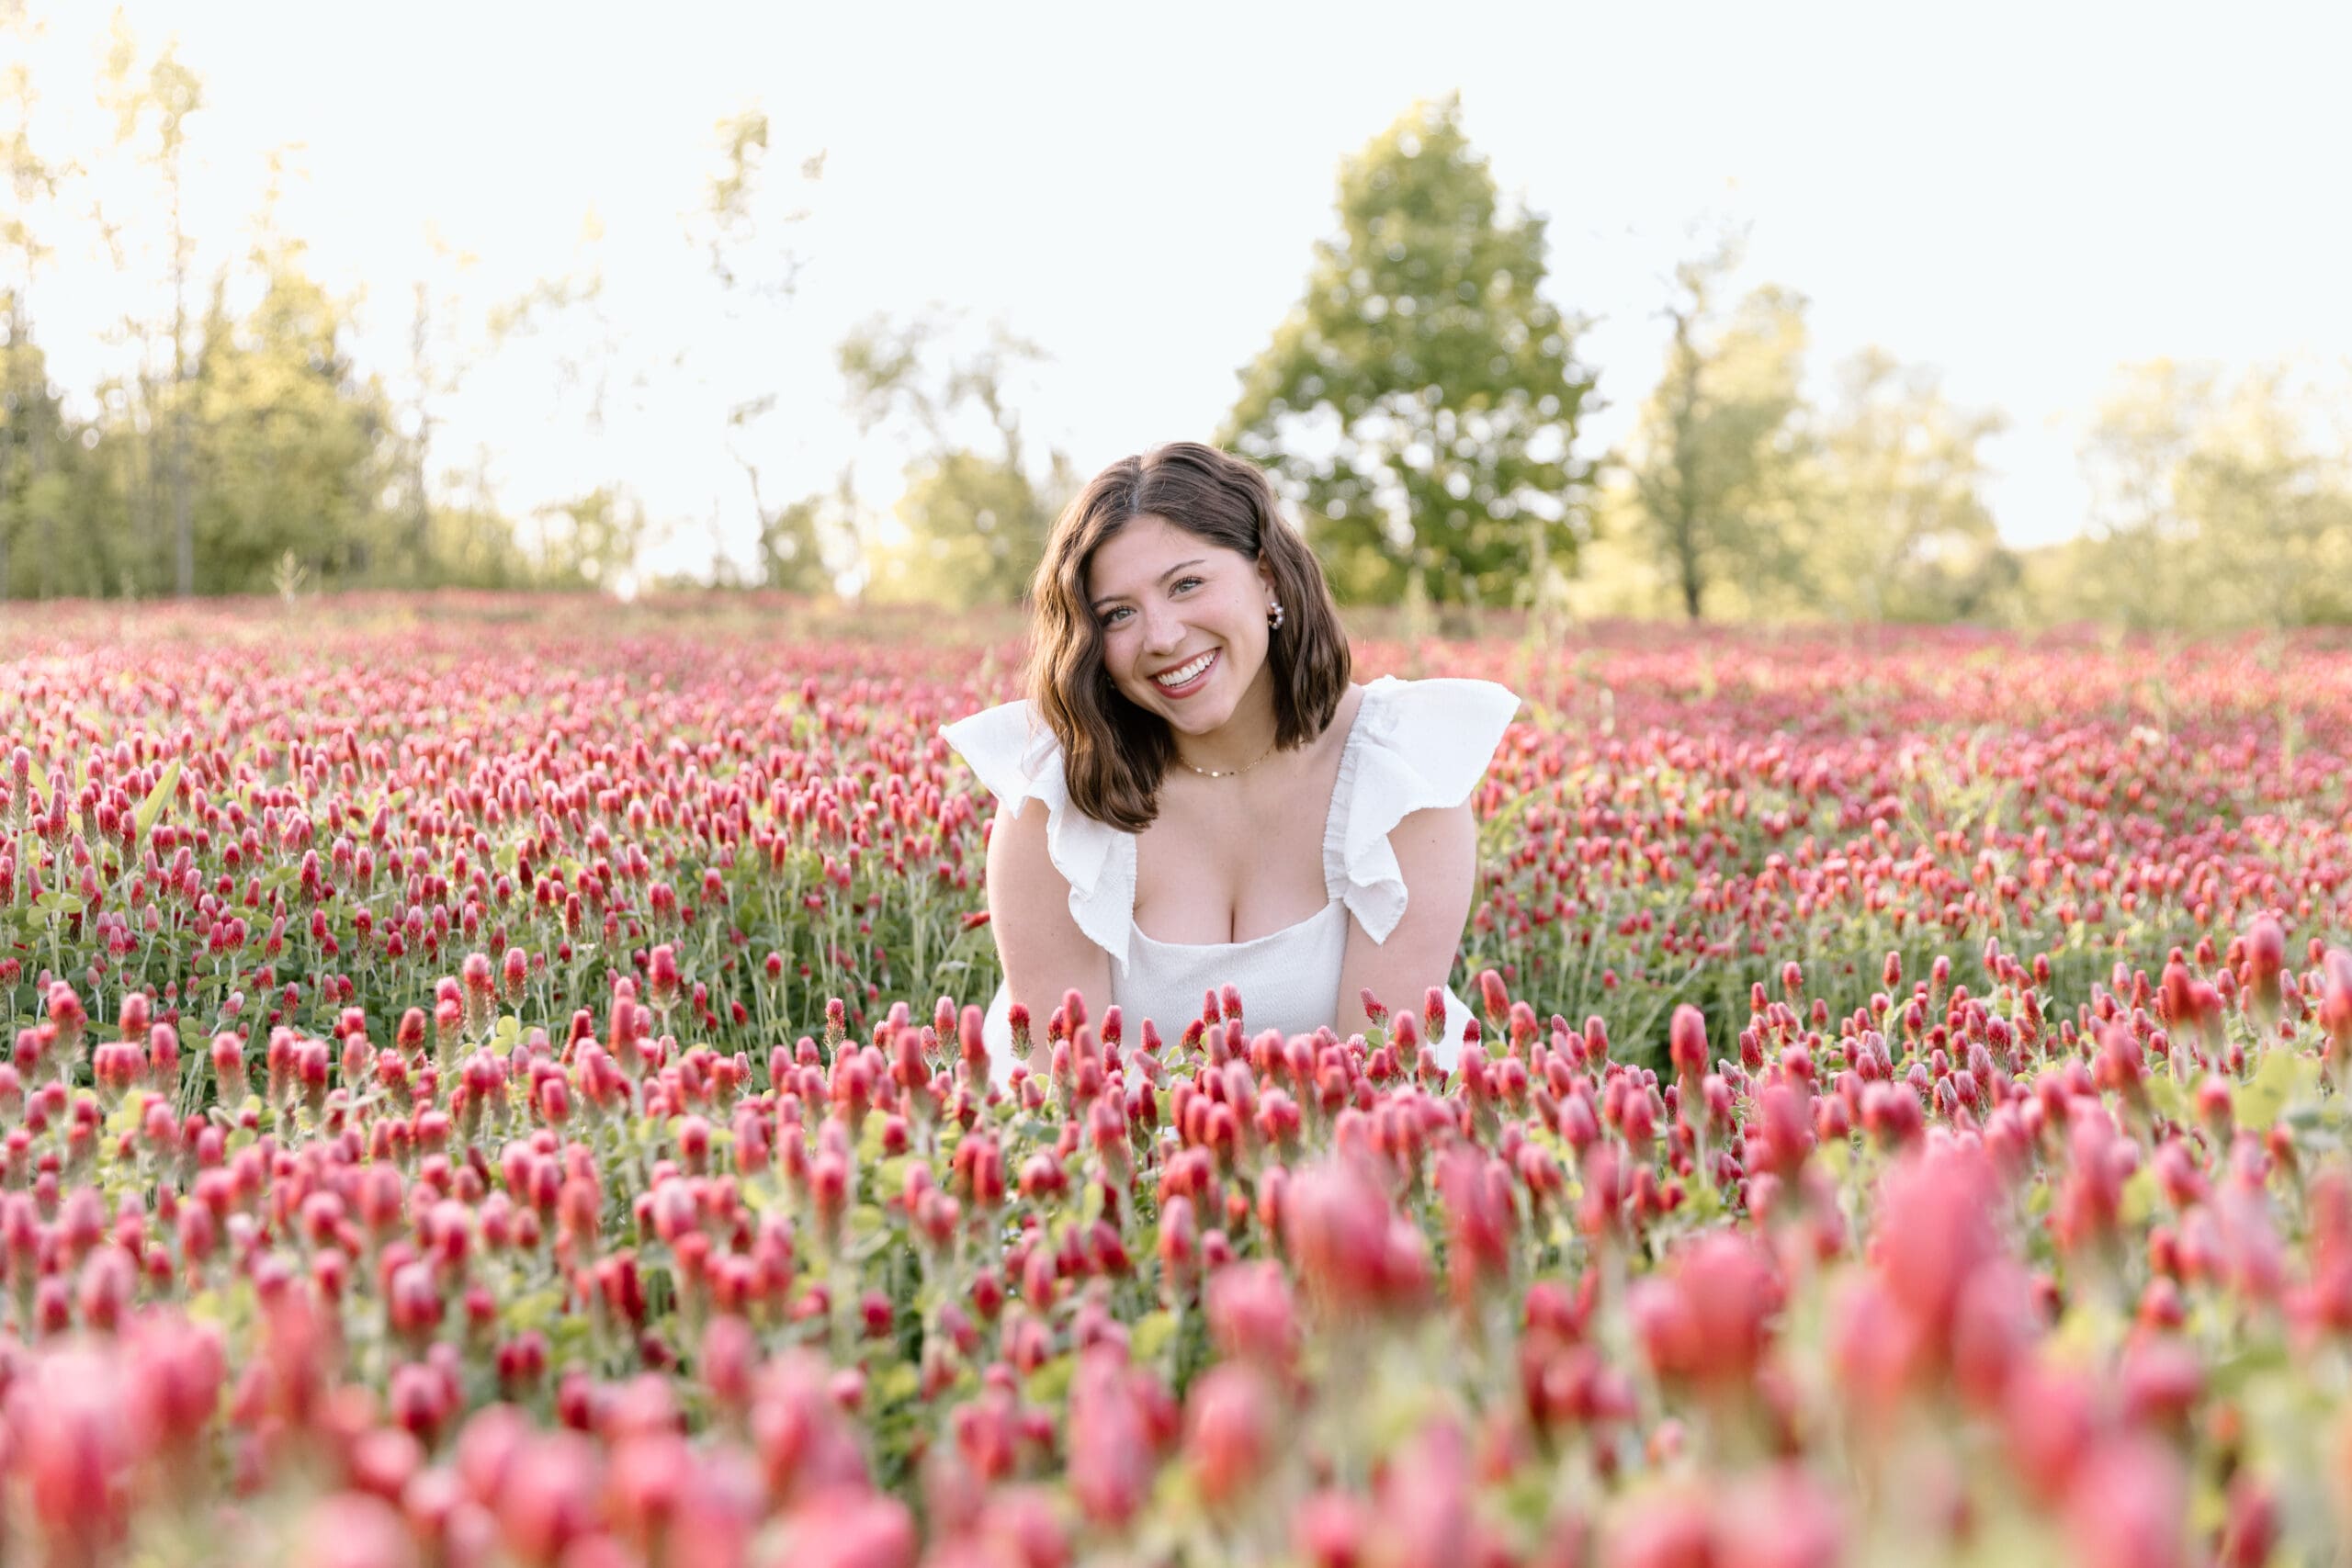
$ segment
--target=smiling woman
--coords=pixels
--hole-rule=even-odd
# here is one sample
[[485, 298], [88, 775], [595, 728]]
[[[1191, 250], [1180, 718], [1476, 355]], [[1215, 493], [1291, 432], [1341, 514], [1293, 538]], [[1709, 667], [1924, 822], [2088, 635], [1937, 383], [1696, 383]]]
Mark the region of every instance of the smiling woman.
[[1172, 1035], [1203, 1013], [1205, 995], [1234, 987], [1250, 1027], [1301, 1034], [1328, 1024], [1343, 1037], [1369, 1025], [1363, 992], [1396, 1010], [1421, 1011], [1434, 990], [1445, 1015], [1424, 1020], [1430, 1048], [1451, 1066], [1470, 1014], [1446, 986], [1469, 910], [1476, 861], [1469, 797], [1519, 704], [1496, 683], [1460, 680], [1351, 682], [1349, 647], [1319, 567], [1254, 466], [1201, 443], [1175, 443], [1106, 467], [1058, 518], [1032, 586], [1036, 619], [1026, 699], [978, 713], [942, 729], [1003, 807], [989, 836], [988, 897], [1004, 976], [984, 1030], [994, 1058], [1014, 1055], [1013, 1003], [1042, 1021], [1073, 990], [1092, 1016], [1115, 1004], [1130, 1030], [1147, 1019]]

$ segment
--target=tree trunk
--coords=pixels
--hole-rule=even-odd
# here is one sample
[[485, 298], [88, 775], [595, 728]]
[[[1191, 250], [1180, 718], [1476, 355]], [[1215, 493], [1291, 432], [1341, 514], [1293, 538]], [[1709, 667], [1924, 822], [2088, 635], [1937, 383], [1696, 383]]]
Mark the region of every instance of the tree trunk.
[[1700, 361], [1691, 339], [1693, 324], [1702, 306], [1695, 301], [1688, 311], [1673, 311], [1671, 374], [1676, 379], [1672, 417], [1675, 512], [1670, 534], [1679, 581], [1688, 619], [1694, 624], [1702, 619], [1702, 583], [1700, 561], [1701, 492], [1696, 469], [1700, 458], [1696, 433]]
[[429, 295], [427, 285], [421, 281], [414, 284], [414, 310], [412, 328], [412, 365], [416, 382], [417, 428], [413, 447], [411, 513], [409, 521], [412, 586], [425, 586], [429, 578], [430, 515], [426, 487], [432, 424], [427, 391], [430, 386], [428, 359]]
[[[9, 598], [12, 585], [9, 573], [10, 560], [9, 552], [11, 519], [6, 485], [14, 471], [14, 464], [6, 460], [5, 442], [0, 444], [0, 602]], [[15, 359], [22, 351], [27, 328], [20, 292], [11, 302], [8, 371], [13, 379]], [[35, 446], [29, 457], [32, 480], [38, 479], [39, 448]], [[28, 483], [28, 497], [37, 490], [37, 484]]]
[[190, 598], [196, 590], [186, 406], [188, 381], [186, 350], [186, 239], [182, 226], [181, 183], [175, 161], [172, 171], [172, 215], [174, 297], [173, 351], [172, 461], [169, 478], [174, 513], [175, 579], [177, 596]]
[[[48, 561], [58, 558], [55, 514], [45, 505], [43, 480], [48, 468], [49, 446], [56, 434], [45, 387], [27, 389], [22, 406], [35, 413], [26, 423], [28, 466], [27, 514], [40, 540], [46, 576]], [[6, 597], [9, 586], [8, 569], [4, 536], [0, 536], [0, 597]]]

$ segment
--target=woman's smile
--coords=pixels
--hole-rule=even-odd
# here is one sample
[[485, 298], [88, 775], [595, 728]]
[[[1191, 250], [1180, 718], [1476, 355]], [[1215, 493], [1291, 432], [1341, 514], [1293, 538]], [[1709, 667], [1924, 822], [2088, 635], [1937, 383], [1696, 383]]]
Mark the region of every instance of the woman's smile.
[[1153, 676], [1154, 682], [1164, 694], [1180, 699], [1195, 694], [1204, 686], [1219, 662], [1219, 653], [1213, 649], [1177, 668]]

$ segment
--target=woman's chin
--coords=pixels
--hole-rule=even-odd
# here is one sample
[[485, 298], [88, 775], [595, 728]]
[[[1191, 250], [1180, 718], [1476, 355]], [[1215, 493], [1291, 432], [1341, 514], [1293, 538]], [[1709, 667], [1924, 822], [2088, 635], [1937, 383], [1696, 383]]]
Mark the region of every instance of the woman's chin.
[[1172, 728], [1190, 735], [1208, 734], [1217, 728], [1231, 716], [1221, 709], [1214, 709], [1199, 702], [1182, 705], [1163, 705], [1158, 709]]

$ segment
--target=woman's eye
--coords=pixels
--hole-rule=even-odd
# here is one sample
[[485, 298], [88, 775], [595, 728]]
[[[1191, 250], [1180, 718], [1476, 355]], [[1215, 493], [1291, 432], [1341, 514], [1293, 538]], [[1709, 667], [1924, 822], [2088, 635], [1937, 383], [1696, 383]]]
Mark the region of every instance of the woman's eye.
[[1125, 608], [1115, 608], [1102, 616], [1102, 624], [1105, 627], [1118, 624], [1120, 617], [1129, 613]]
[[1179, 580], [1176, 585], [1177, 590], [1181, 592], [1190, 586], [1199, 585], [1204, 580], [1189, 576]]

